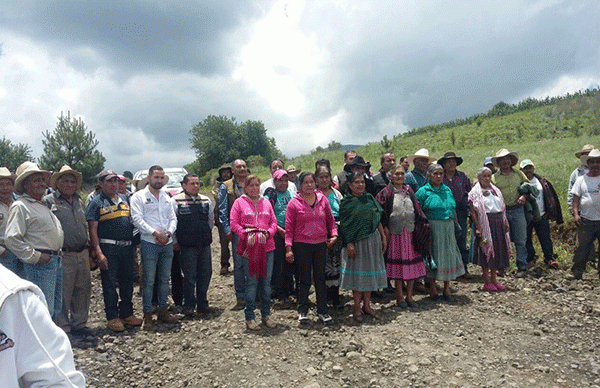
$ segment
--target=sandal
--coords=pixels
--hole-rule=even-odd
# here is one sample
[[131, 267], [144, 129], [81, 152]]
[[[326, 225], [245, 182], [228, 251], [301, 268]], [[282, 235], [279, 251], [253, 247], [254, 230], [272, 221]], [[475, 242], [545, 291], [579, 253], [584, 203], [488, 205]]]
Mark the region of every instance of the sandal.
[[353, 317], [354, 321], [358, 322], [362, 322], [363, 320], [363, 315], [361, 310], [360, 309], [356, 310], [355, 308], [353, 315]]
[[379, 316], [377, 312], [376, 312], [371, 308], [366, 309], [363, 307], [362, 311], [364, 314], [372, 316], [375, 319], [379, 319]]
[[269, 316], [262, 318], [262, 322], [267, 328], [272, 329], [277, 327], [277, 324], [271, 320]]
[[254, 321], [256, 320], [247, 320], [245, 321], [247, 329], [251, 331], [260, 331], [261, 329], [259, 325]]
[[558, 264], [556, 260], [552, 260], [547, 263], [547, 266], [552, 269], [557, 269], [559, 268]]

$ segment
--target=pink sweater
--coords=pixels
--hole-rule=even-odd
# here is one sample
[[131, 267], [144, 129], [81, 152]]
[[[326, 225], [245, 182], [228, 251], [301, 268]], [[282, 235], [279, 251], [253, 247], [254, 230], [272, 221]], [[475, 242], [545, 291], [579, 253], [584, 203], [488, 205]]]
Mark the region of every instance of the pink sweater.
[[337, 227], [327, 198], [319, 192], [315, 192], [316, 198], [314, 207], [309, 206], [302, 198], [299, 192], [289, 201], [286, 213], [285, 236], [285, 243], [286, 247], [291, 246], [293, 242], [299, 242], [313, 244], [317, 244], [325, 242], [327, 238], [337, 236]]
[[266, 244], [266, 253], [275, 250], [275, 246], [273, 237], [277, 231], [277, 221], [274, 212], [270, 203], [267, 199], [261, 197], [256, 205], [247, 196], [243, 196], [235, 200], [230, 213], [230, 224], [231, 230], [239, 236], [240, 240], [245, 238], [244, 226], [249, 225], [265, 230], [269, 231], [269, 237]]

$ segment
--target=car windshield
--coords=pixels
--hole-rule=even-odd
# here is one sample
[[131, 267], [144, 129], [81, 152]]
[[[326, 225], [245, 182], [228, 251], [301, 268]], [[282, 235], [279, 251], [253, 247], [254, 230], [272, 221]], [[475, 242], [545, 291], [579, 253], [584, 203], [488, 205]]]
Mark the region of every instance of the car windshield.
[[180, 187], [181, 185], [181, 181], [182, 181], [185, 174], [184, 172], [171, 172], [166, 174], [169, 176], [169, 180], [165, 187], [167, 187], [171, 188], [176, 187]]

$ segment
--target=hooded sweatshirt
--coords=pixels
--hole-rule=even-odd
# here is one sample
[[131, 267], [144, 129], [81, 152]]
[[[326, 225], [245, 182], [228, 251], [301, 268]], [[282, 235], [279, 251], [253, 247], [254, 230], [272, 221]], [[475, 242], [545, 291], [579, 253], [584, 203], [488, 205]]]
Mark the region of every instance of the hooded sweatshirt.
[[267, 199], [261, 197], [255, 205], [248, 196], [244, 195], [234, 201], [230, 215], [230, 224], [231, 230], [239, 236], [242, 241], [245, 237], [245, 227], [248, 225], [268, 231], [269, 235], [265, 247], [266, 253], [275, 250], [275, 246], [273, 237], [277, 231], [277, 221], [274, 212], [270, 203]]
[[328, 237], [338, 236], [337, 227], [327, 198], [320, 193], [315, 191], [316, 199], [312, 207], [304, 200], [299, 192], [292, 199], [289, 203], [286, 212], [285, 243], [286, 247], [291, 246], [293, 242], [298, 242], [312, 244], [317, 244], [326, 242]]

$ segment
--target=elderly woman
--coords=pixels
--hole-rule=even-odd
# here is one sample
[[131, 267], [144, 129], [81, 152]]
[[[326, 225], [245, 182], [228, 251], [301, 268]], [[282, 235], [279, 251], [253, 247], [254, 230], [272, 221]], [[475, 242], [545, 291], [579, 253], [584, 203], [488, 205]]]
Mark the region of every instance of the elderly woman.
[[254, 313], [257, 289], [260, 297], [262, 322], [268, 328], [273, 328], [277, 326], [270, 319], [271, 289], [270, 285], [273, 265], [275, 245], [273, 237], [277, 231], [277, 221], [271, 205], [268, 200], [260, 196], [260, 179], [255, 175], [249, 175], [246, 179], [243, 195], [234, 202], [230, 215], [230, 222], [231, 230], [239, 236], [239, 241], [236, 253], [243, 257], [243, 268], [246, 279], [245, 296], [245, 313], [246, 325], [249, 330], [257, 331], [261, 329], [256, 323]]
[[[340, 277], [339, 270], [341, 263], [340, 252], [341, 254], [341, 242], [339, 239], [338, 242], [327, 250], [327, 258], [325, 268], [325, 278], [327, 289], [327, 299], [334, 307], [339, 308], [341, 305], [339, 293], [339, 283]], [[339, 211], [340, 203], [343, 197], [341, 193], [336, 189], [332, 187], [333, 183], [330, 169], [325, 166], [318, 166], [315, 171], [316, 187], [327, 199], [336, 223], [339, 221]]]
[[[383, 210], [380, 205], [370, 193], [366, 193], [364, 174], [359, 171], [348, 176], [348, 187], [350, 192], [345, 195], [340, 205], [340, 223], [343, 239], [341, 275], [341, 288], [352, 290], [354, 302], [354, 319], [358, 322], [362, 321], [362, 313], [378, 318], [377, 313], [370, 307], [371, 292], [387, 287], [387, 281], [383, 253], [388, 245], [381, 221]], [[361, 300], [363, 304], [361, 310]]]
[[321, 321], [325, 324], [329, 324], [334, 321], [327, 311], [327, 294], [325, 280], [325, 267], [327, 248], [334, 246], [337, 241], [337, 227], [327, 199], [321, 192], [315, 190], [315, 183], [314, 174], [305, 171], [299, 177], [300, 190], [289, 203], [286, 213], [285, 233], [286, 259], [289, 263], [296, 262], [299, 281], [298, 300], [299, 322], [303, 324], [309, 323], [309, 290], [313, 279], [315, 287], [317, 306], [317, 312]]
[[503, 196], [499, 189], [491, 183], [492, 171], [487, 167], [481, 167], [477, 174], [478, 183], [473, 187], [468, 196], [472, 219], [475, 226], [475, 240], [473, 246], [473, 263], [482, 266], [484, 285], [484, 291], [501, 291], [505, 289], [496, 279], [497, 269], [502, 269], [509, 266], [510, 247], [509, 226], [506, 216], [506, 209]]
[[451, 189], [443, 183], [444, 171], [442, 166], [438, 164], [431, 164], [427, 171], [428, 182], [417, 191], [416, 197], [430, 223], [432, 237], [431, 248], [432, 269], [428, 275], [430, 282], [430, 294], [431, 298], [437, 298], [436, 280], [443, 281], [444, 285], [443, 297], [445, 301], [450, 301], [450, 281], [465, 273], [461, 255], [455, 238], [455, 210], [456, 204]]
[[[416, 252], [413, 246], [412, 235], [415, 228], [415, 220], [419, 217], [422, 221], [425, 217], [411, 188], [404, 183], [405, 171], [402, 165], [394, 165], [388, 173], [390, 184], [380, 191], [376, 198], [383, 208], [384, 214], [382, 221], [386, 235], [389, 241], [387, 254], [386, 271], [388, 278], [395, 280], [397, 297], [396, 304], [400, 307], [416, 307], [413, 298], [413, 292], [414, 280], [426, 276], [426, 271], [422, 256]], [[402, 281], [407, 281], [407, 297], [403, 295]]]

